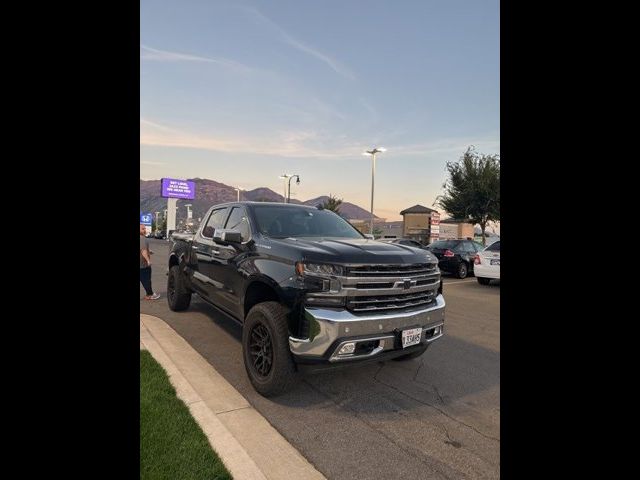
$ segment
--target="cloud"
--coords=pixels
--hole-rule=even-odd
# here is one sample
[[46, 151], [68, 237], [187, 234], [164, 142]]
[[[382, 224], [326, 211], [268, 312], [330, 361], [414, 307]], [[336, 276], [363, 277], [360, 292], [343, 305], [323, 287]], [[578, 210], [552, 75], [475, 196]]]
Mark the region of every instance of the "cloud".
[[454, 138], [437, 140], [437, 141], [414, 144], [391, 146], [384, 145], [390, 151], [404, 156], [423, 155], [421, 156], [456, 152], [463, 153], [469, 146], [474, 145], [478, 151], [485, 153], [499, 152], [500, 146], [500, 142], [499, 138], [491, 137], [465, 137], [461, 138]]
[[355, 76], [353, 72], [336, 60], [329, 56], [295, 38], [284, 30], [284, 29], [253, 7], [242, 6], [240, 8], [251, 14], [261, 22], [270, 26], [277, 31], [283, 41], [294, 48], [307, 54], [319, 60], [327, 65], [338, 74], [351, 80], [355, 80]]
[[188, 62], [211, 63], [234, 69], [247, 71], [252, 69], [244, 64], [228, 59], [220, 57], [212, 58], [183, 53], [161, 50], [142, 45], [141, 46], [141, 59], [149, 61], [170, 62]]
[[[264, 136], [232, 136], [218, 137], [189, 132], [157, 123], [141, 117], [140, 122], [140, 144], [148, 146], [187, 148], [231, 153], [263, 155], [290, 158], [312, 158], [337, 159], [358, 158], [369, 145], [355, 141], [349, 141], [343, 136], [322, 134], [314, 130], [293, 130], [274, 132]], [[489, 136], [485, 137], [469, 137], [445, 139], [417, 144], [397, 145], [380, 142], [387, 149], [386, 158], [414, 156], [433, 157], [441, 160], [443, 154], [461, 155], [470, 145], [474, 145], [478, 151], [485, 153], [499, 152], [500, 142], [496, 137]]]
[[140, 119], [140, 145], [153, 146], [187, 148], [233, 153], [253, 154], [295, 158], [346, 158], [359, 156], [361, 148], [356, 145], [352, 146], [346, 145], [339, 147], [327, 147], [327, 139], [314, 131], [287, 131], [273, 133], [266, 137], [230, 136], [222, 138], [188, 132], [144, 119]]

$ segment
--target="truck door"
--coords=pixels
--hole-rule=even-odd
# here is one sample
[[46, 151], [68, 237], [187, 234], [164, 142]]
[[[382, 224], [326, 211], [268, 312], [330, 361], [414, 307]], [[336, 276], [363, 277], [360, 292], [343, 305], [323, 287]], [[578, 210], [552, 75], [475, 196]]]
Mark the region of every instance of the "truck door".
[[[217, 298], [220, 306], [238, 318], [243, 320], [243, 307], [240, 303], [240, 298], [242, 294], [242, 287], [244, 280], [238, 264], [249, 253], [250, 247], [245, 245], [231, 244], [225, 245], [219, 244], [214, 255], [216, 259], [213, 276], [221, 285]], [[247, 242], [250, 238], [250, 230], [246, 212], [242, 206], [233, 206], [225, 225], [225, 230], [236, 230], [242, 234], [242, 243]]]
[[221, 229], [225, 223], [229, 211], [228, 207], [213, 209], [203, 228], [199, 229], [194, 238], [192, 246], [196, 259], [196, 265], [194, 269], [193, 280], [192, 284], [195, 289], [208, 300], [216, 304], [219, 302], [219, 295], [222, 285], [215, 277], [217, 271], [216, 266], [218, 261], [219, 245], [213, 241], [213, 236], [215, 229]]

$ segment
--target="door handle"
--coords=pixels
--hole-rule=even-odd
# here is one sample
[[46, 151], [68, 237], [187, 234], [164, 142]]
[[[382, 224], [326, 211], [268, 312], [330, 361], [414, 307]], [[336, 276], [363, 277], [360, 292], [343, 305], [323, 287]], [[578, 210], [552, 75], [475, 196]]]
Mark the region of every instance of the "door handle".
[[211, 253], [215, 255], [216, 255], [220, 254], [219, 250], [213, 250], [212, 248]]

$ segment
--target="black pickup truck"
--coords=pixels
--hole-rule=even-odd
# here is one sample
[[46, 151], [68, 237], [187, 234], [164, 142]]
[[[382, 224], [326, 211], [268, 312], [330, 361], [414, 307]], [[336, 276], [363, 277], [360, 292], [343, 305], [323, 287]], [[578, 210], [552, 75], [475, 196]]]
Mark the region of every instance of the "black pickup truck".
[[177, 311], [188, 309], [193, 292], [243, 325], [242, 343], [245, 369], [254, 388], [265, 397], [284, 392], [300, 370], [319, 370], [345, 364], [390, 359], [410, 359], [421, 355], [433, 341], [442, 337], [445, 305], [437, 259], [428, 251], [401, 245], [378, 242], [365, 237], [349, 223], [333, 212], [319, 208], [288, 204], [253, 202], [239, 202], [212, 206], [195, 234], [173, 234], [169, 263], [167, 296], [170, 309]]

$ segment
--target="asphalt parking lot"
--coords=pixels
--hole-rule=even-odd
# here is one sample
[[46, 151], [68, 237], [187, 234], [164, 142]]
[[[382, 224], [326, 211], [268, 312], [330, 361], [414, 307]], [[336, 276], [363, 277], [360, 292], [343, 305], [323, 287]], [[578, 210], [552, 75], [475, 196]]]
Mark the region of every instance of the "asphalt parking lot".
[[[169, 241], [150, 240], [153, 252], [153, 287], [163, 298], [157, 301], [140, 301], [140, 312], [163, 318], [221, 374], [290, 442], [329, 479], [393, 478], [414, 479], [499, 479], [500, 449], [500, 283], [481, 287], [473, 277], [461, 280], [445, 276], [444, 294], [447, 304], [444, 337], [434, 343], [422, 357], [411, 361], [371, 364], [305, 376], [289, 393], [273, 399], [265, 399], [254, 391], [245, 373], [240, 342], [241, 326], [194, 295], [189, 311], [178, 313], [169, 311], [166, 301], [166, 269]], [[140, 299], [145, 295], [140, 286]]]

